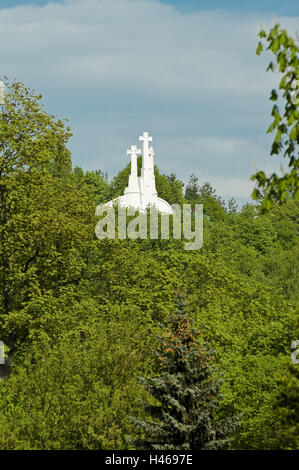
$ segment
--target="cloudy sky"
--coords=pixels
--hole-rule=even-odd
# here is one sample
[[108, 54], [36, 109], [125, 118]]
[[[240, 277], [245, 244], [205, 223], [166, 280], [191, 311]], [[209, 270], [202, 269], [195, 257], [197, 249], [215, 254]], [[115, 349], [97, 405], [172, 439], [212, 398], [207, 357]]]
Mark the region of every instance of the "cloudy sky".
[[126, 151], [131, 144], [137, 144], [139, 135], [145, 130], [152, 134], [156, 157], [155, 162], [163, 173], [173, 172], [186, 183], [191, 173], [198, 175], [201, 182], [210, 181], [222, 197], [233, 196], [241, 202], [249, 197], [252, 186], [249, 179], [254, 170], [254, 166], [269, 171], [279, 168], [279, 158], [269, 156], [271, 137], [264, 133], [270, 122], [270, 104], [268, 99], [271, 89], [277, 86], [278, 76], [265, 71], [271, 55], [255, 56], [260, 21], [268, 28], [273, 25], [273, 15], [292, 34], [299, 30], [299, 4], [297, 0], [243, 2], [231, 0], [58, 0], [0, 0], [0, 7], [0, 75], [19, 80], [43, 94], [46, 109], [57, 116], [68, 119], [74, 134], [70, 143], [74, 165], [79, 165], [86, 170], [101, 169], [112, 177], [128, 163]]

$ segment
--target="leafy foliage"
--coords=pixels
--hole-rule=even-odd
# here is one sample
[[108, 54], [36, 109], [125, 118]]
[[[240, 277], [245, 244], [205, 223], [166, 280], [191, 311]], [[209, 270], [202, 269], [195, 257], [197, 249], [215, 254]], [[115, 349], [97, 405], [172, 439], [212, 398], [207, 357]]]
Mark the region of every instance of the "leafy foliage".
[[[163, 175], [155, 168], [158, 194], [170, 202], [202, 203], [211, 220], [204, 220], [204, 244], [200, 251], [186, 252], [182, 240], [97, 240], [94, 234], [96, 205], [120, 194], [127, 184], [128, 166], [111, 181], [100, 171], [90, 172], [72, 168], [67, 143], [71, 133], [65, 123], [46, 113], [41, 104], [41, 97], [18, 82], [7, 85], [6, 106], [0, 126], [3, 137], [0, 169], [0, 338], [5, 342], [14, 358], [11, 374], [0, 382], [0, 449], [134, 449], [130, 438], [137, 439], [137, 431], [127, 417], [133, 415], [141, 422], [147, 422], [147, 411], [137, 405], [136, 399], [149, 400], [149, 406], [162, 408], [137, 381], [138, 376], [150, 377], [160, 386], [165, 373], [176, 377], [179, 364], [194, 396], [193, 408], [187, 406], [190, 429], [183, 428], [178, 440], [167, 445], [214, 446], [217, 424], [229, 416], [240, 416], [240, 426], [231, 434], [230, 449], [265, 449], [296, 448], [296, 369], [288, 371], [285, 361], [293, 341], [298, 307], [298, 257], [299, 203], [290, 193], [283, 206], [273, 201], [271, 209], [264, 213], [262, 204], [244, 206], [239, 212], [232, 202], [227, 206], [208, 183], [200, 185], [196, 177], [184, 196], [182, 183], [173, 175]], [[182, 340], [177, 323], [164, 324], [179, 292], [186, 293], [185, 331], [194, 336], [194, 342], [186, 343], [188, 362], [180, 363]], [[209, 379], [210, 367], [204, 343], [214, 350], [213, 363], [223, 375], [218, 396], [217, 380]], [[190, 434], [202, 410], [207, 410], [207, 420], [202, 428], [207, 431], [206, 438]], [[175, 353], [161, 349], [163, 362], [156, 360], [157, 333]], [[200, 387], [195, 379], [188, 375], [187, 365], [196, 364]], [[176, 390], [168, 387], [170, 392], [184, 390], [187, 382], [178, 381]], [[197, 407], [196, 393], [202, 392], [203, 407]], [[219, 403], [209, 400], [209, 393], [222, 399]], [[199, 343], [191, 325], [201, 332]], [[201, 355], [196, 363], [194, 355], [197, 350]]]
[[[257, 181], [257, 188], [253, 191], [252, 196], [255, 199], [263, 198], [262, 208], [266, 210], [270, 209], [275, 201], [282, 203], [291, 195], [296, 199], [299, 199], [299, 160], [298, 155], [299, 133], [299, 125], [298, 127], [299, 115], [298, 107], [299, 101], [298, 95], [299, 85], [299, 63], [298, 46], [293, 38], [283, 29], [281, 29], [278, 23], [267, 33], [262, 29], [259, 34], [261, 40], [258, 44], [256, 52], [258, 56], [264, 48], [263, 43], [266, 43], [268, 49], [273, 53], [275, 60], [271, 61], [267, 69], [274, 71], [276, 66], [282, 75], [278, 90], [271, 90], [270, 100], [274, 102], [271, 114], [274, 119], [266, 132], [271, 133], [276, 132], [271, 149], [271, 155], [277, 155], [282, 151], [284, 156], [288, 161], [289, 171], [280, 176], [275, 173], [267, 177], [263, 171], [259, 171], [252, 176], [252, 180]], [[280, 100], [284, 105], [283, 113], [279, 108], [278, 103]], [[278, 92], [281, 90], [281, 98]]]
[[18, 82], [11, 84], [7, 83], [6, 105], [1, 122], [2, 150], [0, 165], [0, 217], [1, 221], [0, 236], [1, 241], [0, 250], [1, 267], [0, 276], [0, 312], [1, 316], [0, 333], [4, 341], [12, 347], [25, 338], [29, 332], [32, 318], [29, 312], [31, 302], [36, 303], [38, 298], [42, 304], [42, 297], [48, 293], [59, 292], [60, 288], [77, 282], [81, 277], [85, 265], [83, 257], [79, 255], [83, 242], [85, 246], [92, 237], [93, 222], [91, 201], [86, 192], [75, 180], [71, 171], [71, 159], [66, 144], [70, 136], [70, 129], [65, 127], [64, 123], [45, 112], [40, 102], [41, 98]]
[[[225, 205], [221, 198], [217, 196], [216, 191], [208, 182], [204, 182], [202, 186], [199, 185], [199, 179], [196, 175], [192, 174], [186, 187], [185, 193], [185, 197], [188, 202], [192, 204], [203, 204], [203, 208], [204, 212], [207, 216], [213, 220], [223, 218], [225, 214]], [[231, 206], [233, 203], [233, 199], [230, 202]]]

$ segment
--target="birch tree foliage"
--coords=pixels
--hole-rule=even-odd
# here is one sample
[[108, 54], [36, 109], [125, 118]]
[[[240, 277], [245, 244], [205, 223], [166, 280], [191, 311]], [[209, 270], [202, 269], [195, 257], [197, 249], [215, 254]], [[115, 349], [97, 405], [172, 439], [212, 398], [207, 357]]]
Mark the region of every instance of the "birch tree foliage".
[[267, 33], [263, 28], [259, 33], [260, 40], [255, 54], [260, 55], [264, 49], [271, 51], [274, 57], [267, 67], [267, 71], [279, 71], [281, 77], [278, 88], [271, 91], [270, 99], [273, 103], [271, 115], [273, 119], [266, 133], [274, 133], [274, 139], [271, 148], [270, 155], [283, 155], [287, 165], [287, 171], [282, 168], [281, 175], [274, 172], [270, 176], [266, 176], [265, 171], [259, 170], [250, 178], [258, 184], [252, 194], [252, 199], [262, 199], [262, 209], [267, 210], [271, 208], [274, 202], [284, 203], [289, 196], [299, 200], [299, 156], [298, 152], [299, 136], [299, 64], [298, 44], [278, 23]]

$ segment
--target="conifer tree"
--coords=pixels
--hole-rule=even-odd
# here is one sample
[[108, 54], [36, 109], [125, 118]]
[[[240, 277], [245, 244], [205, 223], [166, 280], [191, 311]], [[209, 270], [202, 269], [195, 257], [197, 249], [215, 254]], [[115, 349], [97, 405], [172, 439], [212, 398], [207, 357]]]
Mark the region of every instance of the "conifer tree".
[[150, 378], [139, 378], [154, 399], [149, 402], [142, 402], [145, 409], [151, 419], [143, 421], [131, 418], [144, 437], [135, 443], [137, 448], [162, 450], [169, 449], [199, 449], [226, 449], [229, 441], [228, 437], [234, 425], [234, 419], [216, 420], [214, 412], [219, 403], [221, 397], [219, 393], [220, 381], [215, 376], [211, 361], [212, 352], [206, 349], [199, 341], [200, 332], [192, 326], [192, 321], [185, 312], [185, 304], [182, 298], [178, 298], [175, 313], [169, 320], [170, 330], [160, 337], [160, 347], [157, 353], [160, 366], [160, 375]]

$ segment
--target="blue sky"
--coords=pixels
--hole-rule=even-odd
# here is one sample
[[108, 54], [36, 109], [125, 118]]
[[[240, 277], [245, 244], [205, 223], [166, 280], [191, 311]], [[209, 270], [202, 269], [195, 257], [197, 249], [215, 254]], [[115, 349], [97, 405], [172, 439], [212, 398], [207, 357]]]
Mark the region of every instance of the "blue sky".
[[[298, 16], [299, 10], [299, 2], [296, 0], [252, 0], [243, 2], [239, 0], [159, 0], [163, 3], [173, 5], [184, 11], [191, 11], [207, 9], [214, 9], [231, 10], [246, 13], [270, 13], [273, 15], [294, 16]], [[1, 8], [13, 7], [15, 6], [33, 4], [42, 6], [48, 3], [63, 3], [62, 0], [1, 0]]]
[[203, 9], [214, 9], [231, 10], [246, 13], [270, 13], [274, 15], [291, 15], [295, 16], [298, 15], [299, 9], [299, 5], [297, 0], [254, 0], [247, 1], [233, 0], [160, 0], [164, 3], [174, 5], [183, 10], [191, 11]]
[[259, 20], [268, 28], [273, 25], [273, 15], [277, 16], [282, 26], [292, 33], [299, 29], [298, 1], [237, 2], [233, 1], [159, 0], [66, 0], [62, 2], [2, 0], [0, 4], [0, 25], [4, 47], [0, 48], [0, 75], [16, 78], [43, 94], [46, 108], [52, 114], [69, 119], [74, 135], [70, 143], [74, 163], [86, 169], [101, 169], [113, 177], [129, 161], [126, 152], [130, 145], [138, 143], [138, 136], [144, 131], [151, 132], [156, 153], [156, 164], [165, 174], [173, 172], [186, 183], [191, 172], [197, 174], [201, 182], [210, 181], [222, 197], [235, 196], [240, 202], [248, 199], [252, 186], [249, 179], [254, 170], [254, 165], [269, 172], [279, 168], [281, 160], [269, 156], [271, 137], [265, 133], [270, 121], [269, 94], [280, 78], [265, 71], [270, 55], [255, 56]]

